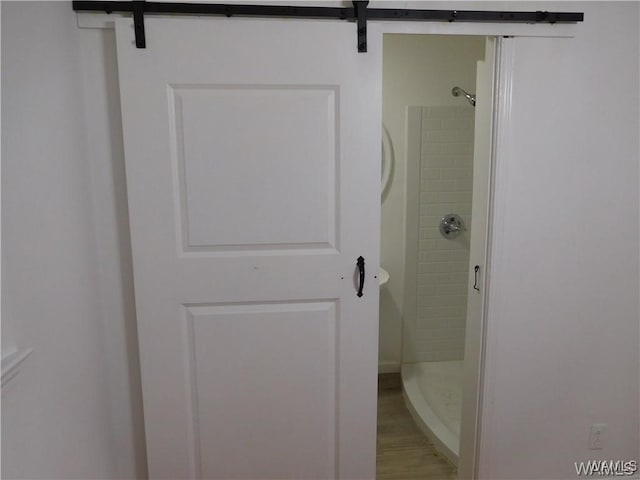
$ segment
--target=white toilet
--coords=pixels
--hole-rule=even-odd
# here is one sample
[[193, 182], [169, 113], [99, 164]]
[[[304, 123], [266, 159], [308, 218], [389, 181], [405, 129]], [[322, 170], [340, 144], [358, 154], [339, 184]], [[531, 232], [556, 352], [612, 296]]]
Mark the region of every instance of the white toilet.
[[381, 267], [380, 266], [378, 277], [380, 287], [389, 281], [389, 274], [386, 270]]

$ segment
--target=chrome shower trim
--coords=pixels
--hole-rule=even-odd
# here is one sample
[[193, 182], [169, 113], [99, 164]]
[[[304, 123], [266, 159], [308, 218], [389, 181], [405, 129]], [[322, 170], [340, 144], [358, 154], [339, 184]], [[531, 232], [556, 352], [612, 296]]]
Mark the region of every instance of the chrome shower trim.
[[470, 94], [464, 90], [457, 86], [454, 86], [452, 90], [451, 89], [451, 94], [454, 96], [458, 96], [462, 95], [466, 97], [470, 104], [475, 107], [476, 103], [476, 95], [474, 94]]

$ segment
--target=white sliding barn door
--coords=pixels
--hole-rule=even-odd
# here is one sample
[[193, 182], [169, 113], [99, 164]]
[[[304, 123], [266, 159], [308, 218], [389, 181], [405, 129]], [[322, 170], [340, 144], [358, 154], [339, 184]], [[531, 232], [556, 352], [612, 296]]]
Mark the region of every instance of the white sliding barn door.
[[[374, 479], [375, 470], [376, 390], [378, 306], [377, 272], [379, 261], [381, 86], [381, 35], [369, 35], [369, 53], [357, 54], [355, 25], [338, 21], [296, 21], [195, 18], [145, 18], [147, 49], [135, 49], [131, 19], [117, 19], [117, 40], [140, 349], [149, 471], [152, 478], [263, 479]], [[363, 297], [356, 297], [356, 260], [362, 254], [367, 262]]]

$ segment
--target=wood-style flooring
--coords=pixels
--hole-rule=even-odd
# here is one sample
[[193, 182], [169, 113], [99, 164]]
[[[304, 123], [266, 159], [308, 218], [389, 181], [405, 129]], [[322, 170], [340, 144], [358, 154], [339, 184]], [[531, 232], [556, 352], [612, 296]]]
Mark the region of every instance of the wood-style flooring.
[[433, 447], [415, 423], [404, 402], [402, 395], [399, 374], [379, 374], [378, 395], [377, 454], [377, 480], [453, 480], [457, 479], [455, 468], [443, 456], [439, 456]]

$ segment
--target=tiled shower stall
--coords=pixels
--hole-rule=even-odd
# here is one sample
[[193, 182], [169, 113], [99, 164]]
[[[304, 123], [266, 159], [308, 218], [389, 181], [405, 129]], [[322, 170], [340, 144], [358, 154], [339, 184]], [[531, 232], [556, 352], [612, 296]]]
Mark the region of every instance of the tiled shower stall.
[[[464, 356], [465, 328], [472, 198], [474, 109], [470, 106], [422, 106], [408, 108], [408, 136], [407, 227], [405, 311], [403, 362], [462, 360]], [[440, 219], [447, 214], [458, 214], [463, 220], [466, 230], [456, 238], [445, 238], [439, 231]]]

